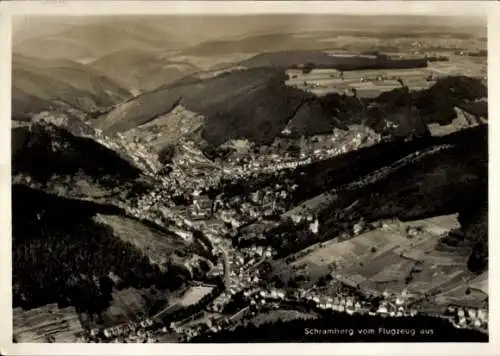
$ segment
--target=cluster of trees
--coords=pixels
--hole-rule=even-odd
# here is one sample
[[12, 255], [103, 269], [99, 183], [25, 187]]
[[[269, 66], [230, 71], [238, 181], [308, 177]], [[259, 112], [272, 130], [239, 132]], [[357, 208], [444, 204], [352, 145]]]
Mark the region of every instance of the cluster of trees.
[[176, 153], [176, 149], [174, 144], [169, 144], [164, 147], [158, 152], [158, 157], [159, 161], [163, 164], [168, 164], [172, 163], [172, 161]]
[[179, 270], [170, 269], [163, 273], [133, 246], [117, 238], [109, 227], [98, 224], [91, 219], [96, 210], [103, 208], [95, 204], [73, 201], [52, 196], [26, 188], [15, 186], [13, 190], [13, 305], [31, 308], [54, 302], [74, 305], [80, 311], [97, 312], [105, 308], [109, 302], [113, 283], [106, 277], [111, 272], [120, 277], [121, 281], [119, 287], [131, 286], [136, 288], [147, 287], [154, 284], [171, 289], [178, 287], [182, 278]]
[[463, 207], [459, 214], [459, 219], [461, 226], [461, 232], [466, 240], [472, 244], [473, 248], [468, 260], [468, 268], [473, 272], [480, 273], [488, 268], [488, 257], [489, 253], [488, 242], [488, 205], [487, 176], [486, 176], [482, 189], [470, 192], [470, 204]]

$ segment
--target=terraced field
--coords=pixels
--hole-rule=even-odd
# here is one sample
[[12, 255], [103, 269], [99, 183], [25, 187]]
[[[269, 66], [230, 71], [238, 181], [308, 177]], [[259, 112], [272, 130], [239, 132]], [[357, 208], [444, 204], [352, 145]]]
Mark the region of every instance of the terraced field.
[[13, 314], [13, 327], [15, 331], [14, 336], [17, 342], [47, 342], [49, 338], [56, 342], [76, 342], [78, 333], [83, 332], [82, 326], [79, 320], [78, 315], [74, 307], [59, 308], [57, 304], [49, 304], [43, 307], [32, 309], [26, 311], [21, 308], [15, 308]]

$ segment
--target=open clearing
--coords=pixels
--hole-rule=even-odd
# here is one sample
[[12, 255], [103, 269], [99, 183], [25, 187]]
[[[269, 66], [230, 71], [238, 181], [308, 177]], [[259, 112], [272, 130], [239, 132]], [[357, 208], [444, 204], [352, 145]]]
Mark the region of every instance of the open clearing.
[[142, 251], [144, 255], [149, 257], [150, 261], [162, 268], [163, 266], [176, 251], [186, 251], [186, 245], [184, 241], [176, 235], [168, 232], [152, 225], [150, 226], [141, 223], [136, 219], [123, 216], [102, 214], [98, 214], [95, 218], [97, 222], [105, 224], [113, 229], [115, 236], [126, 242], [130, 243]]
[[249, 323], [253, 324], [256, 326], [266, 323], [274, 323], [280, 320], [283, 321], [288, 321], [298, 319], [313, 319], [317, 317], [317, 315], [313, 313], [305, 313], [300, 311], [288, 309], [280, 309], [276, 310], [268, 311], [260, 313], [250, 320]]
[[[453, 229], [459, 228], [458, 215], [454, 214], [413, 221], [389, 223], [378, 229], [364, 233], [349, 240], [339, 242], [335, 239], [314, 245], [296, 254], [296, 259], [290, 262], [289, 269], [294, 270], [297, 275], [306, 272], [319, 274], [319, 269], [324, 275], [330, 267], [334, 270], [331, 274], [334, 280], [359, 289], [369, 294], [380, 294], [385, 291], [398, 294], [404, 291], [418, 299], [425, 293], [432, 295], [440, 295], [439, 301], [455, 301], [461, 298], [443, 293], [470, 282], [470, 288], [478, 292], [471, 293], [471, 300], [482, 300], [477, 294], [487, 296], [487, 275], [475, 278], [467, 269], [466, 262], [470, 251], [468, 247], [459, 247], [452, 249], [439, 248], [440, 239]], [[409, 234], [410, 228], [417, 233]], [[460, 290], [458, 294], [462, 295], [464, 291]]]
[[178, 304], [184, 307], [191, 306], [189, 305], [195, 304], [199, 301], [206, 295], [210, 294], [214, 287], [204, 286], [191, 286], [179, 297], [171, 301], [172, 304]]
[[[290, 264], [296, 266], [303, 264], [313, 263], [317, 265], [329, 265], [334, 262], [341, 265], [354, 263], [369, 256], [373, 258], [395, 248], [408, 240], [405, 237], [399, 234], [381, 230], [374, 230], [355, 237], [349, 240], [338, 243], [331, 240], [325, 243], [316, 245], [318, 248], [314, 249], [304, 256], [299, 258]], [[377, 252], [371, 252], [374, 247]], [[321, 247], [318, 245], [324, 245]]]
[[[317, 69], [313, 70], [309, 73], [304, 73], [300, 70], [292, 69], [287, 71], [289, 78], [287, 85], [311, 92], [319, 96], [326, 95], [330, 93], [351, 93], [353, 89], [356, 89], [358, 96], [364, 98], [373, 98], [384, 92], [392, 90], [401, 87], [397, 80], [400, 77], [411, 90], [419, 90], [427, 88], [434, 83], [426, 80], [429, 74], [438, 72], [435, 69], [431, 70], [427, 68], [416, 68], [414, 69], [365, 70], [340, 72], [333, 69]], [[377, 80], [377, 78], [382, 77], [386, 78], [382, 80]]]

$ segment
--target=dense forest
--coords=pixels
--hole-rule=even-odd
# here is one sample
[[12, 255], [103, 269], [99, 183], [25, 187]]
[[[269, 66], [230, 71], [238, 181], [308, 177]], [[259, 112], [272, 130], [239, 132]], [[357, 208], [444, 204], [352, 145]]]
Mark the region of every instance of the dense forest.
[[29, 128], [25, 127], [16, 128], [12, 130], [12, 174], [22, 173], [30, 175], [34, 180], [43, 183], [47, 182], [53, 175], [73, 175], [82, 173], [103, 184], [109, 186], [132, 181], [140, 177], [141, 171], [115, 152], [103, 146], [90, 138], [78, 137], [73, 135], [65, 129], [49, 124], [33, 125]]
[[173, 289], [179, 287], [185, 278], [178, 269], [172, 268], [162, 272], [133, 246], [118, 239], [109, 227], [98, 224], [91, 219], [96, 212], [116, 214], [123, 214], [118, 208], [56, 197], [24, 186], [14, 185], [12, 189], [13, 215], [13, 297], [14, 307], [31, 308], [55, 302], [65, 305], [72, 304], [80, 311], [99, 312], [109, 304], [111, 290], [114, 283], [107, 277], [111, 271], [122, 280], [116, 287], [145, 287], [155, 284], [159, 287]]

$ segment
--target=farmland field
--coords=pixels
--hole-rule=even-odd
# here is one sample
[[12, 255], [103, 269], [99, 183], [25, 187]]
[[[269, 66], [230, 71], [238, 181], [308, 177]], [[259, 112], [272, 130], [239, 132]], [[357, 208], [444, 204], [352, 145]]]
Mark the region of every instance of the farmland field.
[[[378, 230], [374, 230], [345, 241], [339, 243], [335, 242], [327, 242], [323, 244], [323, 247], [315, 249], [303, 257], [297, 259], [291, 265], [297, 265], [314, 261], [317, 264], [320, 260], [323, 265], [328, 265], [334, 262], [342, 264], [347, 263], [351, 264], [364, 258], [370, 256], [374, 257], [394, 248], [407, 241], [406, 238], [399, 234]], [[372, 252], [372, 248], [376, 248], [377, 252]]]
[[[457, 219], [457, 214], [453, 214], [414, 221], [385, 223], [382, 228], [363, 233], [348, 240], [340, 242], [335, 238], [326, 242], [316, 244], [289, 258], [289, 267], [297, 275], [307, 274], [311, 277], [315, 275], [320, 276], [330, 272], [333, 279], [332, 288], [336, 281], [353, 287], [357, 287], [370, 294], [379, 294], [383, 292], [400, 293], [404, 290], [416, 297], [421, 296], [425, 293], [441, 293], [475, 277], [467, 270], [466, 261], [471, 249], [466, 246], [460, 247], [452, 252], [438, 248], [441, 238], [454, 229], [460, 226]], [[482, 287], [482, 279], [476, 278], [474, 284], [479, 291]], [[409, 229], [417, 231], [416, 236], [408, 233]]]
[[[474, 77], [481, 77], [485, 75], [485, 62], [481, 60], [482, 67], [478, 66], [479, 59], [465, 57], [451, 56], [450, 61], [442, 62], [429, 62], [428, 67], [424, 68], [402, 69], [389, 69], [381, 70], [375, 69], [346, 71], [342, 73], [334, 69], [315, 69], [308, 73], [304, 73], [300, 70], [295, 69], [291, 69], [287, 71], [289, 79], [286, 84], [314, 93], [315, 95], [322, 96], [332, 93], [342, 93], [349, 92], [353, 89], [358, 90], [358, 96], [362, 98], [373, 98], [379, 95], [383, 92], [392, 90], [401, 86], [397, 81], [398, 78], [402, 79], [407, 86], [412, 90], [420, 90], [429, 88], [434, 82], [426, 80], [429, 75], [439, 76], [462, 75], [466, 75]], [[385, 79], [377, 80], [378, 77], [384, 77]]]
[[20, 308], [15, 308], [13, 313], [14, 337], [17, 342], [48, 342], [47, 338], [52, 338], [57, 342], [77, 342], [77, 334], [84, 331], [75, 308], [69, 307], [60, 309], [57, 304], [50, 304], [43, 307], [25, 311]]

